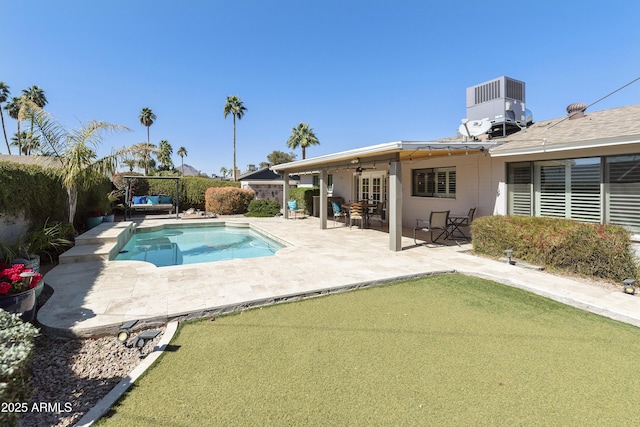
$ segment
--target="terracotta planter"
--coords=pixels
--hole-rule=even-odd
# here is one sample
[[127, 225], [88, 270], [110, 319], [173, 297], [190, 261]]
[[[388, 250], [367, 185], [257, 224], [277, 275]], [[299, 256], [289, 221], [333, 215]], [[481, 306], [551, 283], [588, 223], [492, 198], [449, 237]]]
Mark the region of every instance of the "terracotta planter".
[[5, 296], [0, 296], [0, 308], [1, 308], [10, 313], [20, 314], [22, 320], [29, 323], [35, 319], [36, 307], [36, 301], [35, 288], [34, 288], [18, 294]]

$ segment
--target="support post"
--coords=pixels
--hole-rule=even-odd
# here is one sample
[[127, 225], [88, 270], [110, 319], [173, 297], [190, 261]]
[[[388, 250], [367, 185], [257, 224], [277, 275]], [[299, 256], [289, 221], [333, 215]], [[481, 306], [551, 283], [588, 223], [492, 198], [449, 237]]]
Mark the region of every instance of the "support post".
[[389, 248], [393, 251], [402, 251], [402, 178], [401, 163], [398, 158], [390, 163], [389, 174]]
[[319, 207], [320, 229], [326, 229], [327, 227], [327, 171], [323, 169], [320, 171], [319, 178], [320, 192], [319, 203]]
[[283, 201], [282, 205], [283, 209], [283, 213], [284, 219], [288, 219], [289, 215], [288, 204], [287, 204], [289, 196], [289, 176], [288, 172], [284, 171], [283, 180]]

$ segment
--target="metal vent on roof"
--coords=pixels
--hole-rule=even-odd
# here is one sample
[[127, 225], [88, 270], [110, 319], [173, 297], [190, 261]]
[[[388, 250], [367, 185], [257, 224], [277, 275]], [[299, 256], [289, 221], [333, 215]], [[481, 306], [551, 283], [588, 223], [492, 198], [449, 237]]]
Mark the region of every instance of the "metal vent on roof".
[[567, 106], [566, 110], [569, 116], [570, 121], [571, 120], [584, 117], [584, 113], [587, 107], [587, 105], [583, 103], [573, 103], [568, 106]]

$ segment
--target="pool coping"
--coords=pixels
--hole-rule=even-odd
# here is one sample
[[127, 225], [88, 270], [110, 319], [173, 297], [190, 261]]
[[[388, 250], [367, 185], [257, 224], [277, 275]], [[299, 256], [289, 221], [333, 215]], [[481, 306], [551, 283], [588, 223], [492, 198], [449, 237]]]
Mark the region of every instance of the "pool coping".
[[[265, 219], [212, 219], [208, 221], [250, 225], [266, 235], [279, 237], [291, 245], [278, 251], [275, 256], [158, 268], [144, 261], [109, 261], [91, 254], [59, 265], [46, 274], [44, 279], [54, 290], [52, 297], [39, 311], [38, 319], [45, 332], [70, 337], [98, 336], [113, 333], [125, 320], [139, 320], [140, 327], [152, 326], [170, 321], [212, 316], [253, 307], [365, 287], [401, 279], [445, 272], [456, 272], [483, 276], [616, 319], [640, 326], [640, 298], [584, 283], [580, 280], [522, 268], [469, 254], [470, 244], [461, 247], [437, 245], [415, 246], [409, 234], [403, 237], [403, 251], [395, 252], [388, 250], [388, 235], [375, 230], [351, 228], [341, 225], [320, 230], [318, 218], [310, 218], [297, 221], [273, 218]], [[101, 235], [112, 245], [127, 226], [102, 224], [103, 228], [81, 237], [91, 247]]]

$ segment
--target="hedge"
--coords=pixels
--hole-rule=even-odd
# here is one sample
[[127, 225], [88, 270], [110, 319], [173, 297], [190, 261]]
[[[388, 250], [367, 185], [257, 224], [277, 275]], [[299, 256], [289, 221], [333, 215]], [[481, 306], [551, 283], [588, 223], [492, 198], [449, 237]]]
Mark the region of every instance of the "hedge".
[[[236, 182], [217, 180], [205, 177], [196, 177], [189, 176], [180, 178], [179, 185], [180, 194], [179, 205], [181, 212], [190, 208], [205, 210], [205, 194], [208, 188], [216, 188], [225, 187], [240, 188], [240, 183]], [[149, 190], [150, 194], [160, 194], [175, 195], [175, 181], [166, 179], [149, 180]]]
[[244, 216], [251, 217], [271, 217], [275, 216], [280, 213], [281, 206], [277, 201], [269, 200], [252, 200], [249, 204], [248, 211]]
[[[7, 404], [26, 404], [29, 400], [33, 390], [30, 381], [31, 376], [30, 367], [30, 361], [34, 354], [34, 338], [38, 335], [38, 331], [32, 324], [23, 322], [18, 314], [12, 314], [0, 309], [0, 403]], [[17, 425], [20, 410], [10, 410], [3, 405], [3, 409], [0, 413], [0, 425], [7, 426]]]
[[476, 253], [497, 257], [505, 255], [505, 249], [513, 249], [514, 259], [543, 266], [548, 269], [608, 279], [617, 282], [627, 278], [635, 278], [638, 271], [638, 266], [631, 247], [630, 233], [621, 226], [586, 223], [564, 219], [517, 216], [486, 216], [475, 219], [472, 224], [473, 248]]
[[289, 189], [289, 200], [296, 200], [299, 208], [304, 209], [307, 215], [312, 215], [313, 203], [313, 196], [319, 196], [320, 192], [319, 188], [315, 187], [311, 188], [305, 187], [300, 188]]
[[[38, 228], [47, 222], [67, 222], [67, 193], [58, 172], [55, 168], [47, 168], [33, 164], [26, 164], [4, 161], [0, 161], [0, 212], [14, 216], [19, 216], [22, 212], [32, 228]], [[74, 226], [79, 229], [84, 228], [87, 212], [97, 209], [103, 213], [108, 209], [109, 205], [107, 195], [111, 188], [110, 180], [105, 177], [101, 182], [88, 188], [80, 187], [78, 191], [78, 199]]]
[[255, 195], [254, 191], [245, 189], [230, 187], [224, 187], [220, 188], [210, 188], [206, 190], [205, 197], [205, 211], [223, 215], [240, 214], [247, 212], [249, 203], [252, 201]]
[[63, 187], [60, 178], [51, 170], [38, 165], [0, 161], [0, 170], [0, 212], [14, 216], [18, 216], [23, 213], [28, 221], [33, 224], [44, 224], [48, 217], [50, 221], [66, 221], [66, 191]]

